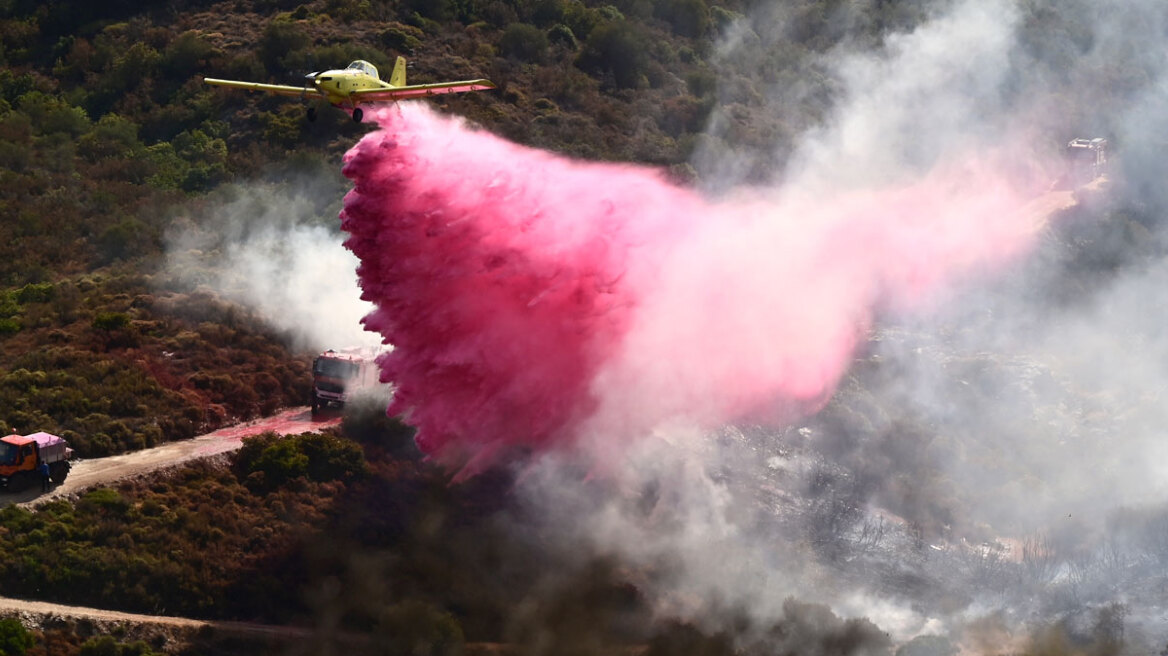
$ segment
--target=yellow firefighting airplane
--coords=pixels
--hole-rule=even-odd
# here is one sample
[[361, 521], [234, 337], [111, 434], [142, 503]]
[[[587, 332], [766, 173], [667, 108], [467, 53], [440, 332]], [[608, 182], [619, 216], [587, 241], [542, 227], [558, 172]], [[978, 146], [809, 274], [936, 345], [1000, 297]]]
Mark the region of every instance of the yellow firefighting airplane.
[[[306, 75], [306, 85], [301, 87], [209, 78], [204, 78], [204, 82], [211, 85], [260, 91], [279, 95], [299, 97], [303, 99], [323, 99], [335, 106], [352, 109], [352, 117], [355, 122], [360, 122], [364, 115], [359, 103], [392, 102], [398, 100], [444, 94], [493, 89], [495, 85], [488, 80], [484, 79], [416, 85], [406, 85], [406, 59], [398, 56], [389, 82], [382, 81], [376, 68], [367, 61], [359, 60], [353, 62], [343, 70], [331, 70]], [[316, 117], [315, 107], [309, 107], [307, 116], [310, 121], [314, 121]]]

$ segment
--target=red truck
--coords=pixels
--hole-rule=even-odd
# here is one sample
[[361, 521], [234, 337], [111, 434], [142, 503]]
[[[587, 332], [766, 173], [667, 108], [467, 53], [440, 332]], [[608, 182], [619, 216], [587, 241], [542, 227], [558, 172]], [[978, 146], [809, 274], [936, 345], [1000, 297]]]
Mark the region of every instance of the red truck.
[[313, 384], [310, 403], [314, 415], [331, 404], [341, 406], [352, 398], [353, 394], [360, 390], [372, 387], [379, 383], [377, 366], [374, 353], [351, 350], [339, 352], [330, 349], [319, 355], [313, 361]]
[[0, 438], [0, 486], [9, 491], [17, 492], [25, 489], [40, 481], [39, 466], [43, 462], [48, 464], [50, 479], [54, 484], [62, 483], [70, 470], [73, 451], [63, 438], [44, 432], [39, 432], [24, 436], [14, 434]]

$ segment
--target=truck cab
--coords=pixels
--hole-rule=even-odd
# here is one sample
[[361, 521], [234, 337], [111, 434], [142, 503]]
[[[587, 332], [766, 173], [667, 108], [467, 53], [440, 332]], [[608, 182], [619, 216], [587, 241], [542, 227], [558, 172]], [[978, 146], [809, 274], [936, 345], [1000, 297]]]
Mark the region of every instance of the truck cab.
[[367, 354], [355, 351], [338, 352], [330, 349], [319, 355], [313, 360], [313, 384], [310, 401], [313, 414], [330, 405], [343, 406], [357, 391], [371, 387], [378, 383], [378, 373], [373, 354]]
[[10, 491], [19, 491], [31, 486], [39, 479], [38, 466], [43, 462], [48, 463], [50, 478], [56, 485], [62, 483], [70, 470], [70, 462], [73, 452], [63, 438], [45, 432], [39, 432], [26, 436], [14, 434], [0, 438], [0, 486]]
[[1103, 175], [1107, 161], [1107, 153], [1108, 143], [1106, 139], [1100, 138], [1075, 138], [1068, 143], [1066, 150], [1069, 167], [1068, 175], [1072, 187], [1089, 182]]

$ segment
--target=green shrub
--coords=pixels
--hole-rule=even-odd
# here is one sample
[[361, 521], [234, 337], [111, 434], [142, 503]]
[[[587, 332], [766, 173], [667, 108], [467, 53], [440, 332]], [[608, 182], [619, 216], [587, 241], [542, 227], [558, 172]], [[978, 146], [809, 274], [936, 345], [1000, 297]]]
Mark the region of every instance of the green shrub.
[[533, 25], [522, 23], [515, 23], [508, 26], [500, 40], [500, 48], [504, 55], [528, 62], [538, 62], [544, 59], [548, 46], [548, 37], [543, 31]]
[[259, 43], [259, 58], [270, 73], [287, 73], [286, 58], [289, 54], [307, 47], [311, 44], [311, 39], [305, 30], [297, 23], [291, 21], [278, 19], [270, 21], [264, 30]]
[[170, 43], [163, 52], [160, 67], [165, 74], [172, 77], [183, 79], [205, 68], [209, 60], [215, 53], [214, 46], [199, 33], [195, 31], [188, 31], [181, 34]]
[[563, 19], [566, 9], [564, 0], [533, 0], [527, 4], [525, 19], [537, 25], [544, 26], [555, 24]]
[[117, 490], [110, 488], [97, 488], [84, 494], [77, 503], [77, 509], [79, 513], [103, 516], [123, 516], [130, 510], [130, 504]]
[[153, 651], [147, 643], [141, 641], [125, 644], [117, 642], [114, 637], [107, 635], [89, 639], [80, 647], [79, 656], [160, 656], [157, 652]]
[[422, 18], [437, 21], [443, 21], [448, 20], [453, 14], [455, 10], [455, 3], [450, 0], [407, 0], [405, 4], [409, 11], [413, 12]]
[[359, 398], [346, 405], [341, 428], [342, 434], [359, 443], [377, 446], [400, 457], [420, 458], [420, 454], [414, 441], [415, 430], [402, 422], [399, 417], [387, 417], [385, 403], [371, 398]]
[[654, 11], [655, 15], [669, 23], [677, 34], [690, 38], [695, 38], [703, 36], [711, 24], [711, 13], [704, 0], [658, 0]]
[[[270, 489], [284, 484], [293, 479], [306, 475], [308, 471], [309, 457], [300, 450], [294, 440], [268, 436], [264, 447], [248, 467], [247, 481], [259, 481], [262, 487]], [[262, 478], [253, 477], [257, 472]]]
[[421, 38], [423, 33], [419, 29], [395, 23], [378, 34], [379, 40], [387, 49], [400, 53], [411, 54], [422, 45]]
[[19, 620], [12, 618], [0, 619], [0, 656], [21, 656], [34, 646], [35, 641], [32, 635]]
[[548, 31], [548, 39], [549, 43], [574, 51], [578, 48], [578, 42], [574, 33], [567, 25], [561, 24], [556, 24]]
[[303, 138], [302, 134], [306, 127], [306, 123], [303, 112], [300, 108], [289, 106], [284, 108], [279, 112], [265, 112], [262, 116], [265, 125], [264, 138], [270, 142], [286, 148], [290, 148], [301, 142]]
[[647, 69], [648, 61], [643, 48], [643, 38], [638, 32], [637, 28], [625, 21], [613, 21], [601, 25], [592, 31], [577, 62], [581, 68], [594, 74], [610, 75], [618, 88], [633, 88], [638, 86]]
[[93, 162], [105, 158], [124, 157], [142, 150], [143, 146], [138, 138], [138, 125], [132, 121], [115, 114], [106, 114], [90, 130], [78, 139], [78, 153]]
[[20, 110], [31, 118], [35, 127], [43, 134], [63, 134], [74, 138], [86, 132], [90, 127], [90, 120], [84, 109], [72, 105], [59, 99], [37, 91], [33, 91], [19, 98], [18, 103]]
[[265, 433], [258, 436], [244, 438], [243, 446], [237, 454], [235, 464], [236, 474], [254, 491], [272, 490], [300, 477], [319, 482], [350, 479], [367, 475], [368, 469], [361, 446], [332, 434], [310, 433], [284, 437], [271, 433]]
[[406, 601], [390, 606], [382, 611], [375, 630], [380, 652], [387, 655], [412, 654], [419, 656], [439, 656], [461, 654], [464, 643], [464, 636], [460, 625], [450, 613], [441, 611], [422, 601]]
[[53, 283], [29, 283], [16, 292], [16, 301], [22, 305], [32, 303], [46, 303], [54, 299], [56, 288]]
[[96, 315], [92, 321], [92, 327], [96, 330], [107, 332], [124, 329], [130, 325], [130, 316], [121, 312], [101, 312]]
[[107, 264], [141, 255], [147, 251], [150, 244], [152, 230], [138, 219], [131, 217], [126, 217], [102, 231], [97, 239], [98, 255], [98, 261], [103, 264]]
[[349, 479], [365, 475], [368, 471], [363, 451], [359, 445], [354, 442], [330, 433], [307, 433], [293, 438], [297, 448], [307, 457], [308, 461], [306, 472], [310, 479], [320, 482]]
[[341, 21], [347, 23], [368, 19], [372, 13], [372, 7], [369, 0], [328, 0], [324, 11], [329, 15], [335, 17]]
[[715, 6], [710, 9], [711, 21], [719, 30], [726, 30], [737, 21], [742, 19], [742, 15], [719, 6]]
[[565, 7], [563, 22], [570, 29], [577, 39], [587, 39], [594, 28], [598, 26], [604, 19], [599, 10], [587, 7], [578, 0], [571, 0]]

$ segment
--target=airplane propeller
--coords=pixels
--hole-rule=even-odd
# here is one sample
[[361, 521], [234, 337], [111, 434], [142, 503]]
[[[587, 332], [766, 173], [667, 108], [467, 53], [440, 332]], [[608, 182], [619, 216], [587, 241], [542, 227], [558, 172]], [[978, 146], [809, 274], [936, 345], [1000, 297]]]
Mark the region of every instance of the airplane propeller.
[[[307, 92], [316, 86], [316, 78], [321, 72], [317, 71], [305, 75], [304, 92], [303, 99], [307, 101]], [[307, 110], [307, 118], [309, 122], [315, 122], [317, 115], [316, 106], [309, 106]]]

